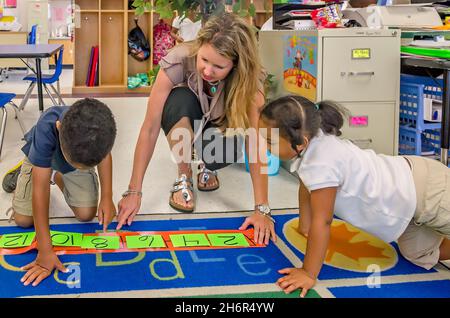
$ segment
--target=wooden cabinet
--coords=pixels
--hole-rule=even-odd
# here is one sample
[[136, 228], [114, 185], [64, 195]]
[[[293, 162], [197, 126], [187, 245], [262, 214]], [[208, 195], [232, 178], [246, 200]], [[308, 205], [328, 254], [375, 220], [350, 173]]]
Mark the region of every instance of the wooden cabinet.
[[[75, 27], [74, 40], [74, 80], [73, 93], [137, 93], [150, 92], [150, 87], [143, 87], [131, 90], [127, 89], [127, 77], [150, 71], [153, 67], [153, 26], [159, 22], [159, 15], [153, 10], [145, 13], [138, 17], [138, 23], [150, 43], [151, 55], [146, 61], [140, 62], [128, 55], [128, 33], [134, 26], [135, 10], [128, 9], [128, 0], [75, 0], [76, 8], [74, 21], [79, 22], [79, 27]], [[88, 72], [91, 50], [93, 46], [99, 46], [99, 86], [89, 87], [85, 85]], [[248, 19], [259, 27], [271, 16], [272, 8], [272, 0], [247, 0], [254, 3], [256, 8], [256, 17]]]
[[259, 28], [271, 17], [272, 17], [273, 4], [273, 0], [252, 0], [253, 5], [254, 4], [256, 11], [252, 21], [255, 26]]
[[[6, 45], [19, 44], [26, 44], [27, 42], [28, 33], [26, 32], [19, 32], [1, 31], [0, 34], [0, 44]], [[0, 59], [0, 68], [17, 67], [25, 67], [25, 64], [19, 59]]]
[[[147, 72], [153, 68], [152, 57], [143, 62], [139, 62], [128, 55], [128, 33], [134, 26], [135, 10], [128, 10], [128, 0], [75, 0], [78, 10], [74, 13], [79, 16], [74, 19], [80, 21], [80, 27], [75, 29], [75, 37], [74, 82], [73, 93], [135, 93], [150, 92], [149, 86], [133, 90], [127, 89], [127, 78], [138, 73]], [[93, 46], [99, 46], [99, 81], [98, 86], [88, 87], [85, 83], [88, 72], [91, 50]], [[158, 15], [151, 12], [147, 12], [138, 17], [139, 25], [149, 41], [152, 48], [153, 31], [152, 27], [158, 19]]]
[[[48, 43], [51, 44], [61, 44], [64, 46], [63, 61], [63, 65], [73, 65], [74, 63], [74, 45], [71, 39], [67, 38], [68, 39], [49, 39]], [[50, 66], [51, 65], [55, 65], [55, 61], [52, 57], [49, 61]]]

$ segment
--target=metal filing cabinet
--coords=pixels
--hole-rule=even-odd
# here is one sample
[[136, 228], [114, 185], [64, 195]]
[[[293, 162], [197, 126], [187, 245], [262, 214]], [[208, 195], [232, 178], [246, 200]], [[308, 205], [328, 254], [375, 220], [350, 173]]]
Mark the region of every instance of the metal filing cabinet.
[[347, 29], [332, 29], [300, 31], [283, 30], [261, 31], [259, 35], [260, 55], [264, 66], [268, 73], [274, 75], [274, 81], [277, 83], [273, 97], [291, 93], [302, 95], [316, 102], [327, 99], [337, 101], [348, 109], [351, 114], [343, 128], [343, 136], [349, 139], [362, 148], [371, 148], [377, 152], [392, 155], [398, 152], [400, 55], [400, 31], [395, 29], [349, 28]]

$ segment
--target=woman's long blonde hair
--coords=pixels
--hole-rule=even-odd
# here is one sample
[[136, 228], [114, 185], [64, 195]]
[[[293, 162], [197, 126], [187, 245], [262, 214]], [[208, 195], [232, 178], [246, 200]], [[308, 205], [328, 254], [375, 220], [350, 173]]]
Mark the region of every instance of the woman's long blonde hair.
[[248, 111], [254, 102], [255, 96], [258, 90], [258, 83], [261, 79], [262, 73], [262, 68], [258, 52], [258, 48], [256, 36], [256, 30], [243, 19], [231, 13], [225, 13], [218, 16], [211, 17], [206, 23], [203, 28], [199, 31], [194, 48], [194, 55], [196, 55], [200, 47], [205, 44], [209, 44], [213, 46], [219, 54], [233, 61], [234, 65], [226, 79], [225, 94], [225, 114], [214, 122], [223, 128], [241, 128], [245, 129], [249, 128]]

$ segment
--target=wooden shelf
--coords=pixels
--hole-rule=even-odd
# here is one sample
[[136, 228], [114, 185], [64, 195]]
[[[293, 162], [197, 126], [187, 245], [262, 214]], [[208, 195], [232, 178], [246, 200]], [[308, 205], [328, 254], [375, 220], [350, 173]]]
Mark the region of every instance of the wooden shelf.
[[86, 10], [99, 10], [100, 6], [99, 5], [99, 0], [75, 0], [75, 4], [79, 7], [81, 11]]
[[74, 30], [75, 45], [74, 76], [74, 86], [81, 86], [85, 84], [89, 66], [91, 50], [92, 47], [99, 45], [99, 13], [85, 12], [87, 13], [81, 13], [80, 22], [81, 20], [81, 27]]
[[152, 87], [150, 86], [141, 87], [134, 89], [130, 89], [125, 85], [116, 86], [106, 85], [89, 87], [85, 86], [76, 86], [72, 87], [72, 94], [118, 94], [116, 93], [123, 94], [150, 94]]
[[[79, 9], [81, 27], [75, 29], [74, 38], [75, 53], [74, 64], [74, 80], [73, 93], [88, 94], [92, 93], [101, 94], [119, 93], [130, 94], [138, 93], [145, 94], [151, 92], [151, 87], [140, 87], [136, 89], [127, 89], [127, 77], [142, 73], [146, 73], [154, 68], [153, 61], [153, 28], [159, 21], [159, 15], [153, 10], [144, 12], [144, 14], [139, 16], [138, 24], [144, 33], [150, 44], [151, 52], [149, 59], [143, 62], [137, 61], [128, 54], [128, 34], [134, 26], [135, 9], [128, 9], [128, 0], [74, 0]], [[99, 86], [89, 87], [85, 86], [92, 46], [99, 46]], [[250, 0], [256, 6], [256, 17], [248, 19], [254, 24], [258, 25], [266, 21], [272, 14], [272, 0], [271, 0], [265, 9], [263, 0]]]
[[123, 12], [127, 7], [128, 9], [128, 2], [127, 0], [123, 1], [125, 0], [99, 0], [101, 1], [100, 5], [100, 9], [103, 11], [110, 10], [119, 10]]
[[[135, 10], [126, 10], [130, 13], [135, 13]], [[143, 13], [150, 13], [152, 12], [147, 10]]]
[[99, 10], [103, 13], [107, 13], [109, 12], [116, 13], [122, 13], [125, 11], [123, 10]]
[[139, 87], [135, 89], [128, 89], [127, 87], [127, 92], [130, 93], [150, 93], [152, 88], [152, 86], [142, 86], [144, 87]]

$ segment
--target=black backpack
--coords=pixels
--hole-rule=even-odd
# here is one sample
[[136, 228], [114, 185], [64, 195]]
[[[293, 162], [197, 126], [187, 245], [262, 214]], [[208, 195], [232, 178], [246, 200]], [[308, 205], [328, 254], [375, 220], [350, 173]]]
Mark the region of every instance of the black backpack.
[[128, 53], [134, 58], [139, 61], [143, 61], [147, 60], [150, 56], [150, 47], [149, 43], [144, 34], [141, 28], [139, 27], [137, 18], [134, 19], [136, 26], [129, 32], [128, 39]]

